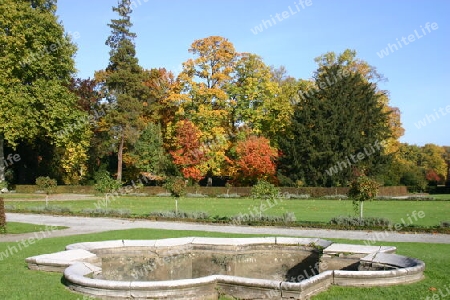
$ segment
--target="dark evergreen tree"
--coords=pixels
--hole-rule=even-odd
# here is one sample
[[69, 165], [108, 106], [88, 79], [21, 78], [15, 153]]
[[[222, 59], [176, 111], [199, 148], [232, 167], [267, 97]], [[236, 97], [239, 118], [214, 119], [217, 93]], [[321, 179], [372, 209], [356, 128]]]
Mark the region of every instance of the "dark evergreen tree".
[[105, 123], [114, 147], [117, 152], [117, 181], [122, 181], [122, 176], [123, 154], [126, 148], [131, 145], [136, 141], [145, 125], [141, 118], [143, 109], [143, 103], [147, 94], [147, 89], [144, 85], [144, 72], [137, 59], [134, 41], [136, 34], [130, 31], [132, 24], [130, 20], [131, 8], [131, 0], [121, 0], [117, 7], [113, 7], [113, 11], [118, 13], [120, 18], [111, 20], [109, 26], [112, 30], [111, 34], [105, 43], [111, 48], [109, 64], [105, 71], [96, 72], [96, 79], [103, 84], [103, 91], [111, 106], [108, 113], [105, 118]]
[[379, 100], [380, 94], [376, 92], [376, 85], [367, 81], [362, 75], [357, 72], [346, 71], [341, 65], [321, 66], [320, 73], [315, 74], [315, 83], [318, 88], [314, 91], [303, 95], [300, 102], [296, 104], [289, 136], [281, 138], [279, 142], [282, 153], [281, 164], [282, 173], [295, 181], [300, 180], [311, 186], [321, 186], [346, 185], [355, 172], [364, 173], [368, 175], [376, 174], [381, 166], [386, 162], [386, 158], [381, 150], [382, 141], [389, 137], [390, 132], [387, 121], [388, 115], [384, 112]]

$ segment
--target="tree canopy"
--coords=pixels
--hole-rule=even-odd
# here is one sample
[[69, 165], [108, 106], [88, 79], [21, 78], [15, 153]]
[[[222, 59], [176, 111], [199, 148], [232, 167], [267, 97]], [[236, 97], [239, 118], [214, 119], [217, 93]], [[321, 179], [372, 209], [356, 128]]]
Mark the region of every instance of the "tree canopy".
[[[371, 176], [385, 185], [407, 185], [418, 190], [446, 181], [450, 152], [447, 148], [431, 144], [420, 146], [401, 143], [399, 139], [403, 134], [400, 110], [390, 105], [390, 92], [380, 89], [379, 84], [387, 79], [349, 48], [341, 53], [327, 52], [316, 57], [317, 68], [310, 79], [292, 77], [285, 66], [270, 66], [256, 53], [240, 52], [226, 37], [210, 36], [194, 40], [186, 51], [192, 56], [185, 61], [179, 74], [172, 73], [163, 67], [144, 69], [139, 63], [135, 43], [137, 36], [132, 30], [132, 0], [120, 0], [112, 9], [116, 16], [107, 26], [112, 30], [105, 43], [109, 48], [109, 61], [103, 70], [98, 70], [93, 78], [75, 78], [74, 59], [76, 47], [55, 14], [56, 0], [4, 0], [0, 5], [0, 163], [0, 183], [4, 182], [7, 174], [10, 182], [33, 183], [38, 176], [52, 176], [65, 184], [87, 184], [111, 174], [119, 184], [136, 180], [137, 175], [163, 181], [171, 176], [181, 176], [195, 184], [206, 177], [218, 176], [242, 185], [264, 180], [279, 185], [344, 186], [362, 176]], [[2, 158], [16, 151], [24, 157], [23, 164], [12, 165]], [[26, 173], [24, 162], [34, 170]]]

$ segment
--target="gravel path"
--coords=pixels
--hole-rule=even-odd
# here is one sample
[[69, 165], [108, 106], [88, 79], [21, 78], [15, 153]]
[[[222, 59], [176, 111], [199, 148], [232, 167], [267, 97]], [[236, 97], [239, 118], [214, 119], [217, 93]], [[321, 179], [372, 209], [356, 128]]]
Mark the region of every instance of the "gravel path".
[[[7, 221], [56, 226], [65, 226], [69, 229], [52, 231], [47, 237], [55, 237], [84, 234], [101, 232], [115, 230], [119, 230], [139, 228], [177, 230], [189, 230], [230, 233], [247, 234], [280, 235], [302, 237], [337, 238], [356, 240], [364, 240], [396, 242], [413, 242], [450, 244], [450, 234], [427, 234], [401, 233], [393, 231], [378, 232], [370, 231], [353, 231], [314, 229], [271, 227], [260, 227], [206, 224], [179, 222], [153, 221], [145, 220], [128, 220], [113, 218], [100, 218], [78, 217], [56, 216], [27, 214], [7, 213]], [[35, 232], [26, 234], [8, 235], [0, 235], [0, 242], [16, 242], [29, 237], [35, 236]]]

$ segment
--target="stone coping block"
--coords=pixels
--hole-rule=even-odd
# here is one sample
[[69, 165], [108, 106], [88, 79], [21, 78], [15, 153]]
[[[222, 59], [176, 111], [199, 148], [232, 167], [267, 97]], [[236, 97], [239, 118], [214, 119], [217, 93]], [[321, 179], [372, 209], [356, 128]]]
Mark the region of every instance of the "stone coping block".
[[381, 252], [384, 253], [396, 253], [396, 247], [392, 246], [367, 246], [361, 245], [345, 244], [341, 244], [335, 243], [337, 244], [332, 244], [323, 250], [324, 254], [332, 255], [345, 254], [368, 254]]
[[26, 258], [25, 262], [27, 262], [30, 269], [41, 270], [48, 271], [59, 272], [63, 273], [64, 269], [77, 262], [81, 262], [100, 263], [100, 260], [97, 255], [86, 250], [80, 249], [76, 249], [74, 250], [70, 250], [58, 252], [51, 254], [47, 254]]
[[380, 264], [401, 268], [415, 267], [424, 264], [420, 260], [396, 254], [376, 253], [372, 253], [362, 258], [361, 257], [361, 262], [375, 263]]

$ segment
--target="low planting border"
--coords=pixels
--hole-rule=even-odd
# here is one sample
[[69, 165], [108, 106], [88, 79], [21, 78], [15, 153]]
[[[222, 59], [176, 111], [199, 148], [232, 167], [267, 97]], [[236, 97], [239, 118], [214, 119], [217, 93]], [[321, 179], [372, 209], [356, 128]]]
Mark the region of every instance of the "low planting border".
[[[281, 193], [286, 193], [302, 195], [310, 195], [310, 197], [319, 197], [335, 195], [346, 195], [348, 191], [348, 187], [303, 187], [299, 188], [291, 187], [280, 187]], [[249, 196], [251, 193], [251, 187], [233, 187], [229, 188], [223, 187], [188, 187], [186, 192], [194, 194], [196, 193], [210, 196], [214, 196], [226, 194], [237, 194], [241, 196]], [[55, 192], [56, 193], [96, 194], [96, 192], [93, 186], [70, 186], [57, 186]], [[381, 187], [379, 191], [379, 196], [388, 196], [393, 197], [404, 196], [408, 194], [408, 189], [404, 186], [392, 186], [387, 187]], [[150, 195], [155, 195], [167, 192], [163, 187], [155, 186], [146, 186], [136, 191], [136, 192], [143, 193]], [[16, 193], [35, 193], [39, 189], [34, 185], [16, 185]]]

